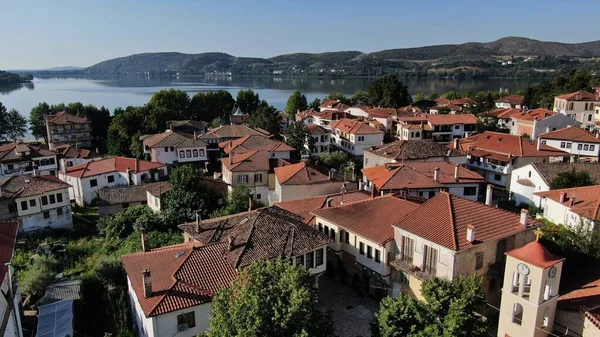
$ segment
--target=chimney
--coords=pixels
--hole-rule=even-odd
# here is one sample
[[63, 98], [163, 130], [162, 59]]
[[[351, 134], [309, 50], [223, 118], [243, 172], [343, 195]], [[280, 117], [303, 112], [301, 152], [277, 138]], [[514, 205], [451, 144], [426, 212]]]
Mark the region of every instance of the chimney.
[[440, 168], [438, 167], [437, 166], [434, 170], [434, 180], [435, 182], [439, 182], [439, 176]]
[[492, 206], [493, 190], [493, 185], [488, 183], [486, 191], [486, 195], [485, 204], [488, 206]]
[[228, 239], [228, 249], [230, 252], [233, 248], [234, 244], [234, 240], [233, 236], [229, 236]]
[[550, 128], [548, 125], [546, 128], [546, 133], [549, 133], [550, 132]]
[[576, 198], [574, 193], [572, 197], [570, 197], [570, 200], [569, 207], [573, 207], [576, 201]]
[[344, 183], [341, 188], [341, 200], [340, 204], [344, 204], [344, 198], [346, 190], [346, 186], [345, 183]]
[[196, 216], [195, 231], [197, 234], [200, 233], [201, 215], [200, 211], [196, 211]]
[[539, 138], [537, 140], [537, 151], [541, 151], [542, 140], [543, 139]]
[[197, 131], [194, 131], [193, 136], [194, 138], [192, 139], [196, 140], [198, 136]]
[[373, 183], [372, 185], [371, 192], [371, 198], [375, 198], [376, 192], [376, 187]]
[[526, 209], [522, 209], [520, 215], [520, 223], [525, 226], [527, 225], [528, 214], [528, 210]]
[[599, 133], [595, 133], [597, 134], [595, 135], [597, 139], [600, 139], [600, 132], [597, 132]]
[[230, 166], [233, 165], [233, 161], [234, 151], [231, 151], [229, 154], [229, 164]]
[[460, 166], [457, 164], [455, 164], [454, 175], [455, 180], [459, 181], [459, 170]]
[[143, 278], [144, 294], [144, 298], [148, 298], [148, 297], [152, 296], [152, 290], [151, 273], [149, 268], [146, 268], [142, 270]]
[[361, 189], [362, 191], [364, 187], [364, 183], [362, 179], [360, 179], [358, 183], [358, 188], [359, 192]]
[[170, 123], [169, 126], [169, 131], [173, 131], [173, 123]]
[[231, 139], [228, 143], [228, 147], [232, 147], [232, 142]]
[[326, 203], [326, 207], [328, 208], [332, 207], [333, 198], [329, 197], [328, 199], [327, 197]]
[[475, 240], [475, 235], [476, 233], [475, 228], [473, 225], [469, 225], [467, 226], [466, 237], [467, 241], [471, 242], [472, 244]]
[[150, 251], [151, 247], [150, 246], [149, 238], [145, 230], [145, 228], [141, 227], [139, 230], [141, 234], [141, 238], [142, 250], [143, 252], [147, 252]]
[[565, 192], [561, 192], [559, 196], [559, 203], [561, 203], [561, 204], [565, 202], [566, 201], [567, 193]]
[[130, 172], [131, 171], [129, 167], [126, 167], [126, 173], [127, 185], [131, 185]]

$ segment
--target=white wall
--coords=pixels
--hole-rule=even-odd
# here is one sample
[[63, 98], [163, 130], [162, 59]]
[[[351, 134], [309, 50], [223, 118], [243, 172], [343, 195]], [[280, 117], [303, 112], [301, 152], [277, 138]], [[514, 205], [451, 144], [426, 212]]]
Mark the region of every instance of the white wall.
[[[165, 336], [170, 337], [193, 337], [208, 330], [209, 324], [211, 303], [206, 303], [204, 304], [180, 310], [157, 316], [154, 320], [154, 329], [156, 337], [161, 337]], [[194, 312], [195, 316], [195, 327], [184, 331], [178, 331], [177, 316], [189, 312]]]
[[[72, 228], [72, 220], [71, 207], [67, 188], [45, 193], [30, 197], [15, 199], [18, 212], [18, 218], [21, 223], [20, 231], [28, 231], [42, 229], [47, 227], [56, 228]], [[23, 201], [27, 203], [27, 209], [23, 211], [22, 204]], [[41, 204], [44, 196], [48, 201], [46, 205]], [[44, 212], [49, 212], [49, 218], [44, 219]], [[62, 196], [62, 201], [58, 202], [57, 194]], [[51, 194], [56, 202], [50, 203], [51, 199]], [[57, 210], [62, 210], [62, 215], [58, 215]], [[35, 202], [35, 206], [30, 205], [33, 200]]]
[[[352, 135], [349, 135], [349, 142], [344, 139], [339, 135], [333, 133], [331, 136], [332, 144], [338, 148], [351, 154], [355, 156], [363, 156], [364, 149], [377, 145], [381, 145], [383, 141], [384, 133], [378, 134]], [[350, 148], [342, 146], [343, 142], [347, 142], [351, 145]], [[364, 137], [364, 140], [360, 141], [358, 137]]]
[[[544, 208], [543, 217], [557, 224], [562, 224], [567, 226], [573, 228], [579, 225], [581, 220], [582, 219], [580, 215], [573, 212], [569, 208], [569, 207], [559, 203], [549, 198], [543, 198], [542, 201], [542, 207]], [[589, 219], [583, 218], [585, 223], [592, 226], [595, 225]]]
[[[298, 185], [281, 185], [276, 177], [275, 189], [278, 199], [272, 202], [277, 202], [293, 200], [329, 194], [338, 193], [340, 192], [344, 182], [340, 181], [331, 181], [326, 183]], [[346, 191], [353, 191], [357, 189], [357, 183], [347, 182], [346, 185]]]
[[154, 212], [159, 213], [161, 210], [161, 199], [162, 198], [153, 196], [150, 192], [146, 191], [147, 197], [147, 204]]
[[[550, 187], [546, 184], [544, 180], [537, 170], [534, 169], [532, 165], [527, 165], [513, 170], [511, 175], [510, 190], [513, 194], [512, 196], [517, 205], [524, 202], [539, 207], [541, 204], [541, 198], [532, 193], [541, 192], [550, 190]], [[534, 183], [535, 187], [525, 186], [516, 182], [520, 179], [528, 179]]]
[[424, 263], [424, 246], [426, 245], [437, 250], [438, 253], [436, 269], [436, 276], [439, 277], [445, 278], [452, 281], [454, 278], [455, 252], [449, 249], [410, 233], [397, 227], [394, 227], [394, 241], [396, 245], [396, 252], [401, 252], [400, 247], [402, 240], [402, 236], [405, 236], [413, 240], [414, 251], [413, 254], [413, 265], [421, 267]]
[[[565, 151], [573, 155], [577, 155], [589, 157], [595, 157], [597, 161], [600, 154], [600, 144], [589, 143], [583, 142], [573, 142], [568, 140], [564, 140], [546, 139], [541, 136], [538, 140], [539, 143], [544, 143], [549, 146], [560, 150]], [[584, 150], [587, 148], [589, 150]]]

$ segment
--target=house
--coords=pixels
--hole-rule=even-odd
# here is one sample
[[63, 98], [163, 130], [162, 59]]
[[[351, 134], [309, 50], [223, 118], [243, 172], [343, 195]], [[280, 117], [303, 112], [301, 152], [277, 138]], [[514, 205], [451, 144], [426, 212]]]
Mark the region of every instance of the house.
[[[597, 299], [600, 297], [600, 278], [598, 278], [597, 272], [585, 271], [581, 271], [570, 277], [572, 278], [576, 277], [579, 279], [576, 286], [563, 293], [558, 297], [554, 322], [554, 330], [567, 336], [578, 336], [591, 337], [600, 335], [600, 304]], [[589, 276], [585, 274], [593, 274]]]
[[382, 165], [388, 163], [402, 163], [406, 161], [446, 161], [463, 165], [467, 163], [467, 154], [457, 149], [449, 148], [430, 139], [424, 139], [422, 140], [413, 140], [409, 141], [401, 140], [371, 147], [364, 150], [363, 168], [367, 168]]
[[323, 208], [312, 212], [317, 224], [317, 230], [329, 235], [332, 240], [329, 244], [329, 248], [336, 254], [330, 254], [328, 261], [334, 266], [343, 265], [342, 272], [338, 271], [338, 276], [354, 286], [367, 293], [371, 293], [375, 290], [375, 294], [386, 295], [388, 289], [391, 285], [391, 268], [389, 259], [393, 250], [394, 231], [392, 225], [401, 220], [419, 207], [418, 203], [388, 195], [349, 203], [334, 207]]
[[238, 105], [230, 116], [230, 121], [231, 125], [241, 125], [247, 122], [249, 116], [248, 113], [246, 113], [242, 112]]
[[479, 195], [479, 187], [485, 179], [480, 175], [459, 165], [442, 161], [438, 162], [429, 161], [423, 162], [412, 161], [403, 163], [389, 164], [362, 169], [365, 190], [377, 195], [381, 195], [401, 192], [409, 196], [417, 196], [427, 199], [431, 198], [444, 189], [452, 194], [476, 201]]
[[79, 148], [72, 145], [64, 144], [56, 147], [55, 150], [59, 155], [59, 165], [58, 169], [62, 171], [68, 167], [71, 167], [82, 163], [88, 161], [102, 158], [102, 155], [96, 151], [92, 150]]
[[[108, 187], [101, 188], [98, 192], [98, 212], [100, 217], [107, 216], [121, 211], [126, 208], [141, 205], [147, 205], [154, 210], [156, 208], [160, 211], [160, 196], [172, 189], [172, 185], [166, 181], [158, 182], [136, 185], [128, 185]], [[156, 193], [155, 197], [152, 193]]]
[[555, 97], [553, 111], [566, 115], [581, 123], [585, 129], [589, 129], [594, 128], [595, 120], [594, 113], [595, 115], [594, 107], [600, 104], [600, 97], [598, 94], [594, 94], [584, 91], [578, 91], [572, 93], [561, 95]]
[[133, 158], [119, 157], [113, 157], [87, 162], [69, 168], [59, 173], [59, 178], [63, 181], [71, 185], [69, 188], [69, 194], [76, 203], [81, 206], [92, 203], [98, 196], [99, 190], [105, 187], [111, 187], [121, 185], [138, 185], [150, 181], [157, 181], [167, 173], [165, 164], [156, 162], [150, 162]]
[[561, 189], [557, 189], [544, 192], [533, 193], [542, 199], [541, 204], [541, 208], [543, 208], [543, 217], [557, 224], [561, 224], [573, 228], [577, 228], [581, 223], [593, 230], [597, 228], [597, 223], [600, 219], [600, 185]]
[[264, 130], [256, 128], [251, 128], [245, 125], [225, 125], [209, 130], [204, 134], [199, 136], [198, 138], [207, 144], [207, 148], [209, 160], [214, 160], [221, 157], [220, 156], [221, 151], [218, 145], [219, 144], [226, 141], [238, 139], [250, 135], [258, 135], [269, 136], [268, 132]]
[[330, 146], [331, 142], [330, 135], [329, 131], [322, 126], [315, 124], [308, 124], [307, 128], [314, 140], [314, 147], [311, 149], [308, 144], [305, 145], [306, 149], [311, 152], [311, 156], [319, 156], [326, 153], [330, 153]]
[[319, 107], [320, 112], [322, 112], [326, 110], [332, 110], [343, 111], [350, 107], [339, 100], [325, 100]]
[[191, 135], [168, 130], [165, 133], [139, 137], [143, 141], [144, 153], [150, 155], [151, 161], [166, 164], [170, 167], [182, 164], [192, 164], [196, 169], [200, 170], [204, 169], [207, 158], [207, 144], [195, 133]]
[[2, 320], [0, 324], [3, 328], [3, 336], [8, 337], [23, 337], [23, 328], [21, 320], [23, 316], [20, 290], [17, 286], [17, 281], [14, 277], [14, 273], [12, 265], [10, 264], [14, 254], [17, 232], [19, 225], [18, 221], [0, 221], [0, 278], [2, 281], [0, 289], [5, 296], [0, 296], [0, 316]]
[[369, 193], [363, 190], [354, 190], [356, 191], [346, 192], [344, 191], [336, 193], [306, 198], [275, 203], [275, 206], [297, 215], [301, 217], [306, 224], [316, 228], [315, 216], [311, 212], [320, 209], [330, 207], [334, 207], [353, 202], [368, 199], [372, 197]]
[[592, 161], [596, 162], [599, 160], [600, 152], [600, 134], [595, 135], [590, 132], [577, 127], [573, 127], [569, 125], [567, 127], [539, 135], [538, 139], [538, 143], [542, 145], [546, 145], [556, 149], [559, 149], [577, 157], [579, 161]]
[[526, 210], [518, 214], [492, 207], [445, 192], [441, 192], [393, 225], [394, 231], [393, 247], [390, 251], [392, 258], [390, 262], [392, 267], [393, 295], [401, 293], [407, 294], [414, 298], [422, 299], [421, 286], [424, 281], [436, 277], [445, 278], [453, 282], [458, 275], [474, 275], [482, 277], [482, 290], [487, 296], [489, 302], [497, 304], [504, 271], [505, 252], [522, 246], [534, 240], [533, 229], [542, 224], [530, 218]]
[[472, 135], [475, 131], [479, 119], [475, 116], [471, 114], [422, 114], [417, 116], [399, 117], [397, 127], [397, 137], [402, 140], [410, 140], [431, 139], [436, 142], [443, 143], [447, 143], [456, 138], [464, 138]]
[[509, 95], [496, 100], [495, 100], [494, 104], [495, 108], [503, 109], [504, 108], [512, 108], [521, 109], [524, 96], [520, 95]]
[[338, 192], [344, 189], [348, 191], [356, 190], [358, 185], [354, 182], [347, 182], [331, 173], [305, 161], [299, 163], [286, 165], [274, 168], [275, 178], [275, 186], [274, 193], [270, 193], [270, 203], [300, 199]]
[[[513, 135], [526, 135], [533, 139], [534, 139], [553, 123], [542, 123], [538, 126], [539, 123], [557, 114], [550, 110], [540, 108], [536, 109], [524, 111], [511, 117], [510, 133]], [[566, 121], [568, 117], [565, 120], [564, 116], [559, 118], [558, 124], [562, 127], [563, 123], [568, 126], [569, 121]]]
[[13, 205], [11, 210], [9, 205], [9, 211], [16, 211], [16, 219], [21, 223], [19, 231], [26, 232], [50, 228], [62, 228], [71, 229], [73, 226], [71, 208], [68, 191], [70, 186], [54, 176], [42, 176], [44, 177], [19, 175], [2, 178], [0, 180], [0, 195], [4, 198], [11, 198]]
[[342, 119], [332, 123], [331, 142], [334, 146], [354, 156], [362, 156], [364, 149], [373, 146], [383, 144], [384, 132], [378, 129], [372, 127], [361, 121], [346, 119]]
[[45, 116], [46, 136], [50, 151], [61, 145], [65, 144], [70, 145], [76, 145], [82, 148], [87, 148], [92, 147], [92, 142], [93, 138], [91, 133], [92, 131], [91, 122], [86, 118], [66, 113], [65, 110], [52, 115]]
[[509, 188], [513, 169], [521, 167], [534, 162], [561, 162], [570, 155], [566, 152], [555, 149], [544, 144], [538, 145], [533, 141], [527, 137], [487, 131], [486, 132], [462, 139], [452, 145], [458, 149], [467, 153], [467, 168], [475, 171], [485, 178], [485, 182]]
[[345, 118], [354, 119], [355, 117], [344, 111], [332, 110], [324, 110], [324, 111], [312, 115], [313, 123], [307, 125], [315, 124], [329, 130], [331, 129], [331, 123], [338, 120]]
[[452, 100], [444, 98], [439, 98], [434, 100], [437, 104], [436, 107], [432, 107], [430, 110], [430, 114], [439, 114], [440, 108], [446, 109], [450, 114], [454, 114], [463, 112], [467, 108], [469, 108], [477, 105], [477, 102], [475, 100], [468, 98], [464, 98], [452, 99]]
[[291, 261], [295, 265], [302, 265], [309, 269], [312, 274], [319, 275], [326, 271], [326, 247], [329, 241], [328, 237], [305, 225], [297, 216], [275, 208], [267, 208], [223, 217], [187, 223], [179, 226], [184, 232], [185, 243], [151, 250], [144, 235], [144, 251], [120, 257], [127, 275], [129, 294], [134, 320], [140, 336], [195, 336], [208, 330], [211, 302], [220, 290], [231, 285], [238, 272], [257, 260], [282, 258]]
[[253, 151], [266, 151], [270, 153], [270, 158], [275, 158], [290, 159], [292, 151], [295, 151], [296, 149], [280, 141], [273, 139], [269, 136], [259, 135], [250, 135], [234, 140], [226, 141], [219, 144], [219, 146], [225, 154], [229, 154], [233, 152], [237, 154], [241, 154]]
[[57, 159], [58, 153], [50, 150], [46, 147], [42, 145], [32, 144], [27, 144], [20, 141], [8, 144], [0, 145], [0, 177], [13, 174], [33, 174], [35, 170], [37, 175], [56, 175], [58, 170]]
[[301, 122], [305, 124], [311, 124], [315, 123], [315, 116], [320, 114], [320, 113], [312, 108], [304, 111], [298, 111], [295, 116], [295, 121], [297, 122]]
[[[501, 108], [499, 109], [494, 109], [487, 112], [486, 114], [490, 116], [494, 116], [498, 118], [498, 127], [504, 129], [510, 130], [513, 122], [511, 117], [519, 115], [522, 113], [522, 109], [512, 108]], [[479, 118], [485, 118], [485, 115]]]
[[515, 200], [517, 205], [524, 203], [540, 207], [542, 199], [533, 193], [550, 191], [552, 183], [561, 173], [565, 173], [574, 170], [577, 172], [587, 172], [594, 181], [600, 183], [600, 163], [532, 163], [513, 170], [511, 177], [510, 189], [511, 195], [511, 200]]
[[203, 121], [187, 120], [171, 120], [166, 123], [169, 125], [169, 129], [174, 132], [184, 133], [192, 136], [195, 132], [198, 135], [202, 135], [208, 131], [209, 127], [208, 123]]

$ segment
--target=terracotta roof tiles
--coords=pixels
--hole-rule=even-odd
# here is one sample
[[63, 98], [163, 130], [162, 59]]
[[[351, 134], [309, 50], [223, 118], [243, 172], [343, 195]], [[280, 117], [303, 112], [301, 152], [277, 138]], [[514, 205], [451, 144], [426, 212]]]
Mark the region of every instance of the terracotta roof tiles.
[[14, 198], [20, 198], [38, 195], [49, 192], [58, 190], [67, 189], [70, 185], [59, 180], [51, 179], [40, 177], [21, 175], [12, 176], [6, 177], [0, 181], [0, 187], [3, 196], [8, 196]]
[[384, 134], [384, 132], [380, 130], [370, 126], [366, 123], [361, 121], [346, 119], [342, 119], [331, 123], [332, 128], [338, 129], [345, 133], [362, 135], [363, 134]]
[[353, 191], [344, 193], [338, 193], [307, 198], [276, 203], [275, 206], [302, 217], [305, 223], [314, 225], [314, 218], [313, 211], [327, 207], [327, 200], [331, 200], [331, 204], [330, 207], [334, 207], [342, 205], [344, 203], [350, 203], [371, 198], [371, 195], [367, 192], [362, 190]]
[[529, 243], [522, 247], [506, 252], [505, 254], [514, 258], [535, 266], [540, 268], [545, 269], [560, 262], [565, 259], [549, 252], [542, 244], [537, 241], [534, 241]]
[[577, 91], [575, 92], [556, 96], [556, 98], [563, 99], [570, 101], [600, 101], [600, 99], [597, 95], [590, 93], [586, 91]]
[[565, 197], [562, 205], [568, 208], [573, 212], [582, 216], [588, 219], [596, 220], [600, 220], [600, 185], [594, 185], [590, 186], [580, 187], [561, 189], [557, 189], [544, 192], [538, 192], [533, 194], [543, 198], [548, 198], [556, 202], [560, 203], [560, 197], [561, 193], [565, 193]]
[[99, 160], [91, 161], [76, 165], [68, 168], [66, 174], [70, 176], [80, 178], [113, 172], [126, 172], [128, 167], [132, 173], [137, 173], [165, 167], [167, 165], [160, 163], [146, 161], [134, 158], [120, 157], [112, 157]]
[[451, 149], [430, 139], [425, 140], [402, 140], [365, 149], [364, 151], [375, 155], [384, 157], [398, 161], [407, 160], [420, 160], [432, 157], [445, 157], [466, 156], [466, 153], [456, 149]]
[[569, 126], [569, 127], [564, 128], [542, 134], [537, 137], [544, 139], [567, 140], [575, 142], [600, 143], [600, 139], [590, 132], [578, 127]]
[[46, 120], [49, 124], [56, 125], [79, 124], [91, 124], [86, 118], [66, 113], [67, 112], [63, 111], [55, 114], [46, 116]]
[[263, 135], [248, 135], [235, 140], [222, 142], [218, 145], [227, 154], [233, 151], [239, 154], [251, 151], [260, 151], [283, 152], [294, 151], [294, 148], [280, 141], [272, 139]]

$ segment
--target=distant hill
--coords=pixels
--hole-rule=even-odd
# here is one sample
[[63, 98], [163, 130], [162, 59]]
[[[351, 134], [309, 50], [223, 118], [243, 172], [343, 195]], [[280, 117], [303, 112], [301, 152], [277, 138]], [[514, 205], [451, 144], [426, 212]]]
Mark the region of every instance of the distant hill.
[[0, 70], [0, 85], [8, 85], [31, 82], [32, 78], [32, 76], [30, 75], [26, 75], [22, 76], [14, 73], [3, 71]]
[[518, 37], [507, 37], [488, 43], [476, 43], [472, 42], [452, 45], [440, 45], [384, 50], [371, 53], [364, 53], [357, 51], [347, 51], [320, 53], [300, 53], [280, 55], [268, 59], [258, 58], [237, 57], [223, 53], [184, 54], [175, 52], [138, 54], [105, 61], [85, 69], [85, 73], [98, 74], [169, 74], [192, 75], [215, 74], [250, 75], [303, 75], [380, 75], [388, 73], [395, 73], [407, 76], [533, 76], [542, 74], [563, 72], [574, 68], [595, 71], [599, 68], [596, 58], [600, 58], [600, 41], [573, 44], [541, 41]]

